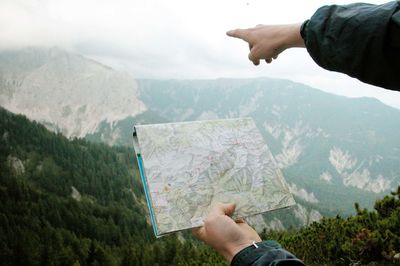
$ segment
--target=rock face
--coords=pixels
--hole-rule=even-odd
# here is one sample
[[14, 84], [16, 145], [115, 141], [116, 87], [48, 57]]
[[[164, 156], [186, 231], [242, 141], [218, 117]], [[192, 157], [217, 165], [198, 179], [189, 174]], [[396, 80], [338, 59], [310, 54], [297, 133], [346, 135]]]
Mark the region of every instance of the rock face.
[[[330, 151], [329, 161], [336, 170], [341, 177], [345, 186], [351, 186], [377, 193], [390, 189], [392, 181], [384, 178], [380, 173], [375, 177], [372, 176], [368, 168], [368, 165], [364, 165], [364, 162], [358, 162], [357, 158], [353, 158], [348, 151], [344, 152], [339, 147], [334, 147]], [[381, 156], [376, 156], [373, 161], [378, 162], [384, 158]], [[370, 159], [369, 165], [372, 164]]]
[[289, 184], [289, 189], [292, 194], [307, 202], [313, 203], [317, 203], [319, 202], [317, 198], [315, 196], [313, 192], [309, 192], [303, 188], [299, 188], [297, 185], [292, 183], [293, 184]]
[[8, 163], [14, 171], [14, 172], [17, 176], [21, 175], [25, 173], [25, 167], [23, 163], [19, 158], [9, 155], [7, 158]]
[[[386, 193], [400, 182], [400, 171], [398, 165], [400, 158], [400, 139], [396, 134], [400, 129], [400, 111], [385, 105], [376, 100], [368, 98], [353, 99], [322, 92], [304, 85], [285, 80], [260, 78], [256, 79], [179, 80], [138, 80], [141, 99], [150, 110], [164, 119], [158, 122], [228, 118], [248, 116], [252, 117], [263, 135], [286, 179], [291, 185], [291, 190], [301, 204], [312, 204], [334, 212], [338, 209], [346, 209], [347, 213], [353, 212], [353, 203], [358, 202], [364, 206], [371, 208], [379, 193]], [[306, 221], [305, 217], [313, 216], [313, 220], [318, 219], [318, 214], [298, 210], [298, 220]]]
[[116, 71], [108, 67], [78, 55], [69, 53], [60, 49], [54, 48], [49, 50], [39, 49], [29, 49], [13, 52], [4, 52], [0, 54], [0, 105], [13, 112], [23, 114], [29, 118], [43, 123], [49, 128], [60, 132], [69, 137], [83, 137], [96, 131], [100, 123], [104, 121], [110, 124], [130, 116], [134, 116], [146, 110], [144, 105], [138, 98], [137, 83], [130, 75]]
[[294, 208], [294, 212], [295, 216], [300, 222], [303, 226], [308, 225], [314, 222], [317, 222], [322, 219], [322, 215], [316, 210], [312, 209], [308, 211], [305, 207], [300, 204], [296, 204], [298, 205]]
[[71, 192], [71, 197], [77, 201], [79, 201], [77, 202], [81, 201], [81, 195], [79, 191], [73, 186], [71, 186], [72, 194]]

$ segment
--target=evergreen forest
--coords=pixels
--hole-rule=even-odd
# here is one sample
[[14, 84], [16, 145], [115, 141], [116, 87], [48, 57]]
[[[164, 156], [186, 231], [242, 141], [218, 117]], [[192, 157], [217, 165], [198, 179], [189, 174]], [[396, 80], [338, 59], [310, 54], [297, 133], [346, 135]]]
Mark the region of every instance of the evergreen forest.
[[[13, 114], [0, 108], [0, 265], [207, 265], [227, 265], [223, 258], [202, 243], [192, 238], [190, 232], [173, 234], [157, 239], [153, 235], [142, 187], [132, 149], [125, 147], [112, 147], [99, 143], [92, 143], [82, 139], [68, 139], [61, 135], [49, 131], [39, 123], [30, 121], [23, 116]], [[262, 235], [263, 239], [274, 239], [309, 265], [393, 265], [400, 262], [400, 188], [394, 188], [392, 193], [377, 201], [373, 210], [367, 210], [355, 203], [355, 215], [348, 217], [327, 217], [306, 227], [282, 232], [264, 231]]]

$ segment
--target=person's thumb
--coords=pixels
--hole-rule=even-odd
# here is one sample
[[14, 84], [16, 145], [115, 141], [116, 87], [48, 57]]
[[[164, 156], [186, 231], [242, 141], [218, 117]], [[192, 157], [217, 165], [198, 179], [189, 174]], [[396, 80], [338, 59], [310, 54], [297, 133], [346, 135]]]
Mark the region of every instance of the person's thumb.
[[235, 209], [235, 204], [233, 203], [218, 203], [214, 205], [209, 212], [208, 216], [206, 217], [216, 217], [222, 215], [226, 215], [231, 216], [233, 213]]
[[192, 229], [192, 235], [199, 239], [203, 239], [204, 237], [205, 231], [204, 226], [199, 227], [193, 228]]
[[234, 203], [227, 203], [229, 204], [224, 204], [223, 206], [224, 214], [228, 216], [232, 216], [235, 210], [236, 206]]

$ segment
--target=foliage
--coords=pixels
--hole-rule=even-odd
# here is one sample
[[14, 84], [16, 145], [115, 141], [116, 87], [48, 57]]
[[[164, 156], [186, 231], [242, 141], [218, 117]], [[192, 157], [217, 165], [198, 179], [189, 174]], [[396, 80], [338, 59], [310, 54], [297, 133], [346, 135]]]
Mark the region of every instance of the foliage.
[[[368, 170], [371, 183], [380, 175], [393, 184], [400, 184], [399, 153], [395, 147], [399, 147], [400, 111], [387, 106], [372, 98], [346, 98], [313, 89], [305, 85], [283, 80], [264, 78], [245, 79], [185, 80], [137, 80], [140, 98], [150, 111], [159, 115], [164, 119], [157, 122], [188, 121], [216, 118], [252, 117], [266, 141], [273, 155], [283, 157], [288, 164], [283, 170], [286, 180], [314, 193], [319, 202], [313, 209], [321, 210], [348, 215], [353, 214], [353, 203], [358, 202], [371, 210], [376, 199], [385, 195], [366, 191], [365, 183], [363, 189], [352, 186], [358, 183], [358, 187], [363, 187], [362, 182], [355, 181], [352, 185], [344, 184], [344, 172], [340, 173], [329, 159], [331, 150], [335, 147], [349, 154], [358, 163], [351, 169], [346, 169], [350, 173]], [[324, 173], [331, 175], [332, 179], [329, 183], [319, 177]], [[287, 227], [291, 225], [281, 221]], [[130, 139], [127, 145], [131, 144]]]
[[[39, 124], [0, 109], [0, 260], [2, 265], [227, 265], [223, 258], [204, 245], [192, 239], [190, 235], [185, 233], [166, 236], [156, 240], [148, 223], [145, 202], [132, 150], [122, 147], [109, 147], [105, 145], [89, 143], [81, 139], [68, 140], [60, 134], [51, 133]], [[272, 232], [263, 235], [278, 240], [286, 248], [311, 265], [346, 265], [359, 262], [365, 264], [372, 262], [385, 265], [393, 262], [393, 255], [400, 252], [400, 189], [376, 202], [374, 211], [363, 210], [356, 204], [357, 215], [346, 218], [339, 217], [322, 219], [321, 223], [315, 223], [298, 231]], [[81, 197], [72, 197], [72, 186], [80, 192]], [[284, 213], [280, 219], [286, 219]]]
[[[4, 110], [0, 110], [0, 260], [2, 265], [225, 265], [223, 258], [207, 247], [188, 237], [184, 238], [177, 235], [171, 235], [156, 240], [150, 226], [146, 220], [147, 214], [142, 190], [132, 150], [120, 147], [109, 147], [105, 145], [89, 143], [83, 140], [75, 139], [71, 141], [59, 134], [51, 133], [38, 123], [30, 122], [24, 117], [13, 115]], [[72, 197], [72, 186], [80, 192], [81, 199]], [[23, 164], [23, 170], [18, 169], [12, 162], [19, 161]]]
[[366, 209], [361, 209], [356, 202], [355, 206], [357, 214], [347, 218], [343, 218], [339, 216], [332, 218], [323, 218], [320, 222], [312, 224], [298, 231], [278, 233], [271, 233], [267, 236], [276, 238], [283, 246], [311, 265], [346, 265], [358, 263], [367, 264], [374, 262], [380, 265], [388, 265], [395, 263], [394, 255], [400, 252], [400, 186], [396, 191], [376, 202], [374, 207], [376, 211], [370, 211]]

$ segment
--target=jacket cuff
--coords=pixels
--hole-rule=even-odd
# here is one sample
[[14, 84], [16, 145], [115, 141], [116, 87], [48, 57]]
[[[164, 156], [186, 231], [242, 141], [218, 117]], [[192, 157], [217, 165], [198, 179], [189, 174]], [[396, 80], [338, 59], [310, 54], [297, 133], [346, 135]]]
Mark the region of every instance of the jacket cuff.
[[306, 31], [309, 21], [310, 20], [307, 20], [303, 22], [300, 28], [300, 34], [304, 41], [305, 43], [307, 39], [307, 31]]
[[256, 243], [256, 245], [251, 245], [243, 249], [236, 254], [232, 260], [231, 265], [232, 266], [243, 266], [250, 265], [253, 263], [268, 251], [274, 249], [281, 248], [280, 244], [273, 240], [266, 240], [268, 241], [264, 241]]

